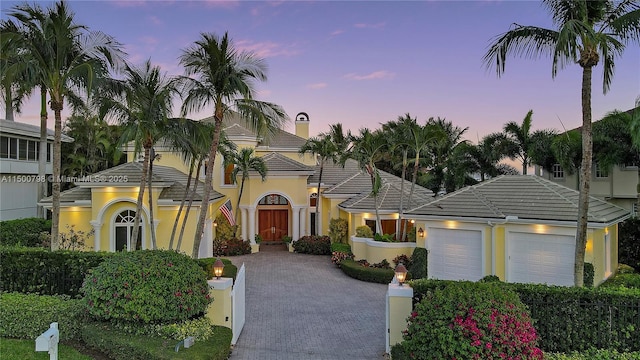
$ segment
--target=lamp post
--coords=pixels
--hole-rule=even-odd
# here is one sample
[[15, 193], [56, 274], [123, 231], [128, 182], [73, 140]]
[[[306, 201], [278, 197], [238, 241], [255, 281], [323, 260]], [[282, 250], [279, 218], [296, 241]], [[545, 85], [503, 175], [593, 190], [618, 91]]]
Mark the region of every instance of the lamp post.
[[396, 279], [398, 280], [399, 286], [402, 286], [406, 279], [407, 270], [405, 266], [401, 263], [399, 263], [395, 269], [394, 272], [395, 270]]
[[224, 267], [225, 266], [221, 259], [219, 257], [215, 262], [213, 266], [214, 272], [214, 274], [218, 280], [219, 280], [223, 273]]

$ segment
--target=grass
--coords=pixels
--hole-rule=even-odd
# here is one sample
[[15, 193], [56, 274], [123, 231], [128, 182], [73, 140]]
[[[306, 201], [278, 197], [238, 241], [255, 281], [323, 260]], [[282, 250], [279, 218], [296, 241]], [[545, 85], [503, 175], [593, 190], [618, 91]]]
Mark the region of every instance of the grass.
[[[35, 340], [25, 340], [0, 338], [0, 357], [4, 360], [45, 360], [51, 358], [47, 352], [35, 352]], [[72, 360], [92, 360], [90, 356], [83, 355], [73, 348], [62, 344], [59, 344], [59, 359]]]

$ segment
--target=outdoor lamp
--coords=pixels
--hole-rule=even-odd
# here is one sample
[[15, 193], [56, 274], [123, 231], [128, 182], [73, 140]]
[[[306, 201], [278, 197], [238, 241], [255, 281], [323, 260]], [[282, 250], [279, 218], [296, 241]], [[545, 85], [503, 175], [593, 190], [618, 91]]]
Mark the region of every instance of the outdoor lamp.
[[213, 266], [214, 272], [214, 274], [218, 280], [222, 276], [224, 267], [224, 264], [220, 258], [218, 258], [215, 262]]
[[399, 263], [395, 269], [396, 280], [397, 279], [400, 286], [402, 286], [406, 279], [407, 270], [405, 266], [401, 263]]
[[418, 236], [420, 237], [424, 237], [424, 230], [420, 227], [418, 230]]

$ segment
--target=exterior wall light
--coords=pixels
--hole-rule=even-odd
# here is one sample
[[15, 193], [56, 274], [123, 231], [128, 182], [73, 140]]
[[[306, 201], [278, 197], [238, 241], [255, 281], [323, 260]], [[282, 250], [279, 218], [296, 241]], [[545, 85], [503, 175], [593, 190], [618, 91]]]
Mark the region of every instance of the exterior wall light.
[[401, 263], [399, 263], [395, 269], [394, 272], [395, 270], [396, 279], [401, 287], [406, 280], [407, 268]]
[[220, 258], [218, 258], [215, 262], [213, 266], [214, 272], [214, 274], [218, 280], [222, 276], [225, 264], [224, 266], [224, 264]]
[[424, 237], [425, 234], [423, 228], [420, 227], [418, 230], [418, 232], [417, 232], [419, 237]]

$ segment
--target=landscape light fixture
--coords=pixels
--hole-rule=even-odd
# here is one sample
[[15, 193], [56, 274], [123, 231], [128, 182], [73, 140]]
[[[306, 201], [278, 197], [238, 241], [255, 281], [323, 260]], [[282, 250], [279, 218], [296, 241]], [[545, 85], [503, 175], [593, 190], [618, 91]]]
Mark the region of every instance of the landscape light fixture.
[[397, 279], [400, 286], [402, 286], [406, 279], [407, 270], [405, 266], [401, 263], [399, 263], [395, 269], [394, 272], [395, 270], [396, 279]]
[[213, 266], [214, 272], [214, 274], [218, 280], [219, 280], [223, 273], [224, 267], [225, 266], [221, 259], [219, 257], [215, 262]]
[[423, 236], [424, 238], [424, 232], [423, 228], [420, 227], [418, 230], [418, 236], [422, 238]]

